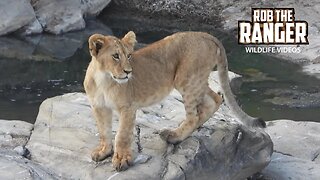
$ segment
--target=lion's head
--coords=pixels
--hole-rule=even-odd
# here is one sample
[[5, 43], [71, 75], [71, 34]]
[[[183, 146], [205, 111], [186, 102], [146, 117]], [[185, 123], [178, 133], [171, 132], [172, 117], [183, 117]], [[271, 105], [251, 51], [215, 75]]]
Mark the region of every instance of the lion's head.
[[89, 39], [89, 47], [90, 53], [94, 60], [98, 62], [99, 68], [102, 72], [109, 73], [114, 80], [119, 83], [125, 83], [131, 78], [132, 74], [132, 68], [130, 64], [131, 56], [132, 51], [133, 53], [134, 46], [136, 42], [136, 37], [134, 32], [130, 31], [121, 39], [117, 38], [113, 36], [105, 36], [100, 34], [96, 34], [92, 35]]

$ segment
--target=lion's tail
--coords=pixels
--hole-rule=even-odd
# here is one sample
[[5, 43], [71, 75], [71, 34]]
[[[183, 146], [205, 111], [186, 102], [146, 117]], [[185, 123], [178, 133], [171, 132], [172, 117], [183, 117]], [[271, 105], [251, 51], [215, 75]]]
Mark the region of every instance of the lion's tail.
[[265, 127], [266, 125], [264, 121], [262, 119], [253, 117], [250, 116], [243, 111], [238, 104], [233, 93], [232, 92], [230, 85], [228, 71], [228, 64], [225, 50], [222, 44], [219, 40], [214, 37], [213, 38], [214, 43], [218, 46], [217, 51], [218, 58], [217, 59], [217, 66], [219, 77], [220, 85], [224, 95], [224, 98], [227, 104], [231, 109], [239, 120], [246, 125], [254, 127]]

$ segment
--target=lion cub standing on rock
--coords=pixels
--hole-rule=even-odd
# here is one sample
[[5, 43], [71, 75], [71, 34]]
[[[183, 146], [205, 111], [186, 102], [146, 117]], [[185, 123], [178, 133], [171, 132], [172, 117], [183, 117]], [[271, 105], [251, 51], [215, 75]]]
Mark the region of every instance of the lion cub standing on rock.
[[186, 118], [176, 129], [170, 130], [163, 130], [160, 134], [163, 139], [170, 143], [176, 143], [180, 142], [192, 134], [193, 131], [207, 121], [219, 107], [222, 102], [222, 98], [208, 87], [208, 78], [210, 73], [216, 65], [219, 73], [219, 78], [226, 102], [245, 125], [254, 127], [263, 126], [264, 122], [249, 116], [241, 110], [234, 98], [229, 83], [227, 61], [224, 47], [216, 38], [206, 33], [198, 32], [183, 32], [174, 34], [165, 38], [137, 51], [133, 51], [136, 40], [136, 36], [131, 30], [121, 39], [111, 36], [105, 36], [98, 34], [92, 35], [89, 39], [89, 48], [92, 59], [88, 67], [84, 83], [86, 93], [90, 101], [100, 136], [100, 144], [92, 153], [92, 158], [95, 162], [102, 160], [113, 153], [112, 138], [112, 113], [115, 112], [120, 115], [119, 126], [115, 139], [115, 143], [114, 152], [112, 160], [113, 165], [118, 171], [127, 169], [132, 159], [131, 143], [133, 139], [133, 134], [136, 112], [139, 108], [151, 105], [158, 102], [164, 98], [175, 88], [180, 92], [183, 98], [186, 112]]

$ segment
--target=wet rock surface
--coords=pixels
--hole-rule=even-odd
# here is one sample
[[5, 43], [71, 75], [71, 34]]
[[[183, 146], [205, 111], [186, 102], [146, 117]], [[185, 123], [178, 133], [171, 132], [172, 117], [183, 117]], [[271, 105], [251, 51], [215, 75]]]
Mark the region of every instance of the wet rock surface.
[[266, 95], [270, 95], [275, 96], [271, 99], [266, 99], [263, 101], [268, 102], [269, 102], [276, 105], [286, 106], [294, 108], [316, 108], [320, 107], [320, 92], [316, 89], [312, 91], [304, 91], [292, 90], [286, 89], [288, 90], [280, 89], [272, 89], [265, 92]]

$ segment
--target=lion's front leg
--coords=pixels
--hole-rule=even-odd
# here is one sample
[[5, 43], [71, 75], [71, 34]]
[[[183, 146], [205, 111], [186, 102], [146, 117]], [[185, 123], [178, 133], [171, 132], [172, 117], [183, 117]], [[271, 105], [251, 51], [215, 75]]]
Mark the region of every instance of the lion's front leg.
[[131, 145], [133, 138], [133, 132], [135, 120], [136, 111], [135, 110], [127, 109], [121, 109], [120, 112], [119, 126], [115, 139], [115, 149], [114, 154], [112, 160], [113, 167], [118, 171], [126, 170], [129, 166], [132, 161], [132, 154]]
[[93, 107], [93, 113], [96, 121], [99, 134], [100, 138], [100, 142], [99, 146], [95, 148], [92, 152], [91, 156], [94, 161], [100, 161], [104, 159], [112, 154], [112, 110], [108, 108], [105, 107], [101, 108], [97, 108]]

